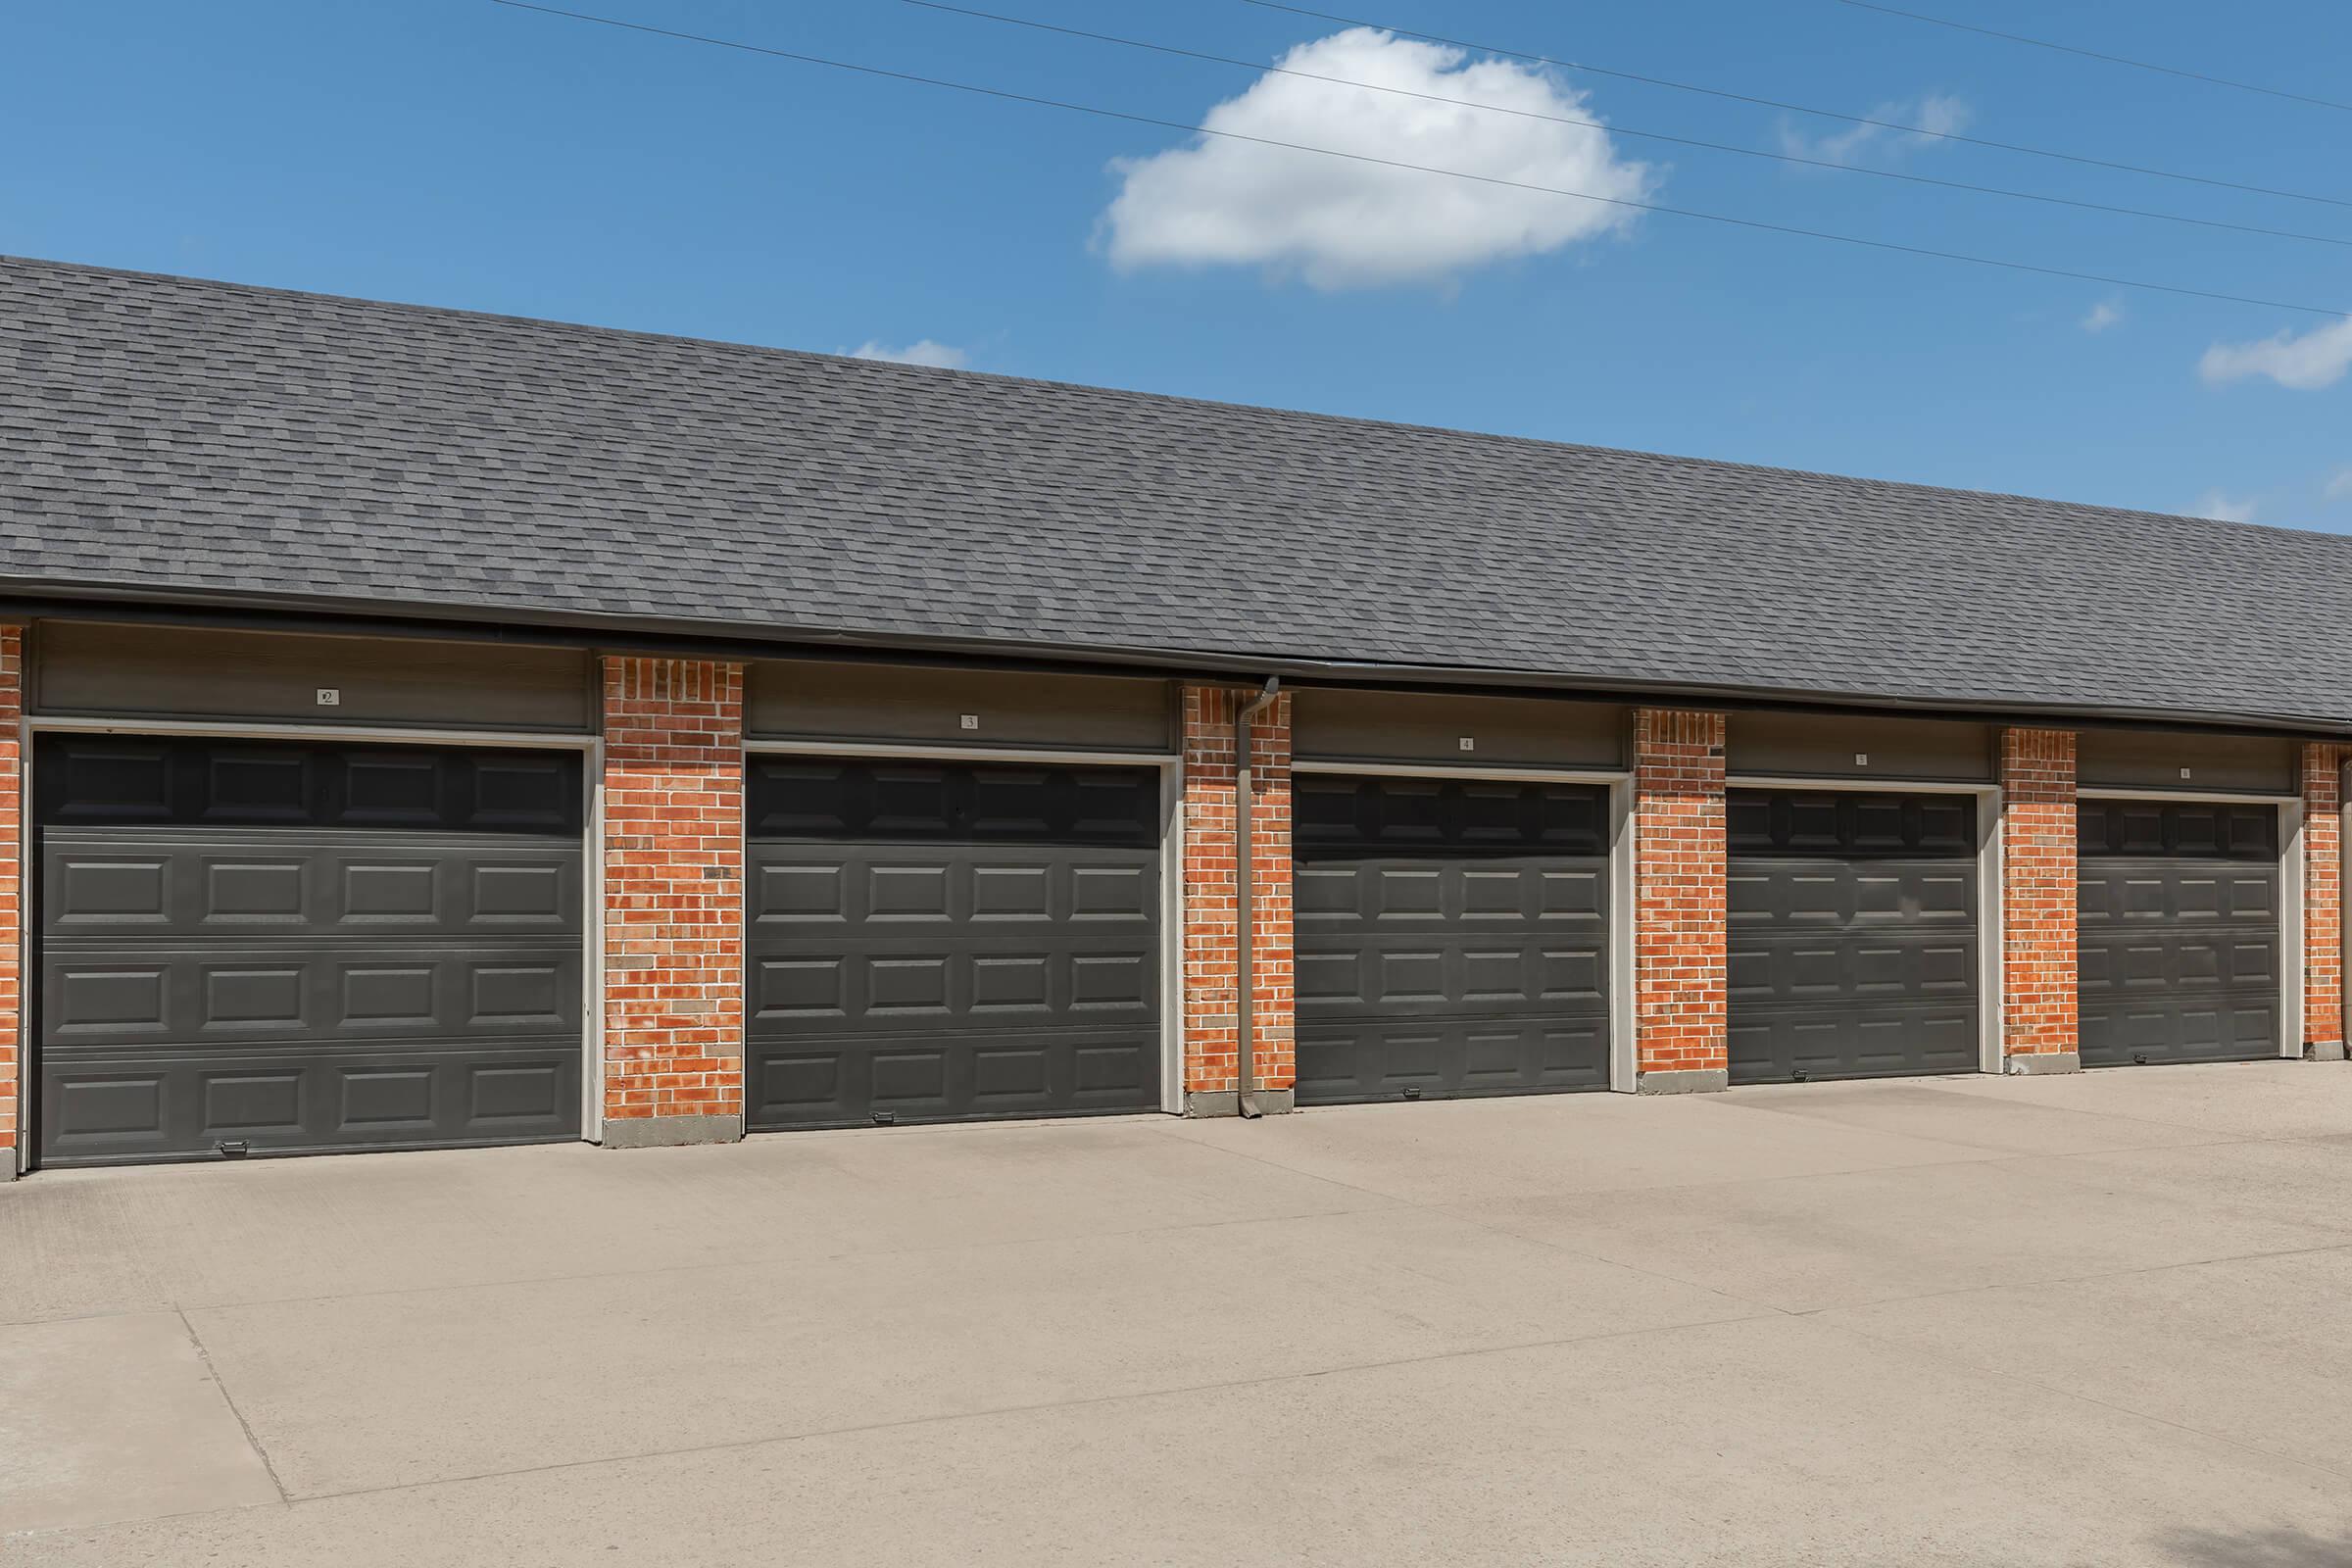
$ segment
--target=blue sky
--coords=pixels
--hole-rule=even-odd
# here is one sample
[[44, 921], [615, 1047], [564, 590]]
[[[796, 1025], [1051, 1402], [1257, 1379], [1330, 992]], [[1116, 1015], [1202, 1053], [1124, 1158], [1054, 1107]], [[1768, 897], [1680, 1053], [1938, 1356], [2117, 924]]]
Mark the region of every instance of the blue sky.
[[[2352, 337], [2316, 317], [1993, 271], [1650, 215], [1597, 227], [1592, 204], [1228, 144], [1202, 156], [1182, 133], [979, 99], [458, 0], [109, 4], [10, 8], [0, 42], [0, 251], [835, 352], [934, 343], [980, 369], [1976, 488], [2352, 530]], [[578, 9], [1172, 119], [1259, 127], [1742, 217], [2273, 299], [2352, 308], [2352, 250], [1922, 188], [1313, 83], [1036, 33], [883, 1], [573, 0]], [[2352, 115], [2135, 72], [1814, 0], [1323, 0], [1356, 18], [1810, 105], [1964, 126], [1969, 134], [2352, 200]], [[2352, 239], [2352, 207], [2257, 196], [1893, 135], [1839, 142], [1844, 125], [1576, 72], [1532, 75], [1228, 0], [975, 0], [988, 8], [1270, 63], [1303, 44], [1305, 68], [1756, 148]], [[1917, 0], [1939, 14], [2320, 95], [2351, 99], [2352, 8], [2299, 0], [2222, 10], [2181, 0]], [[2288, 332], [2295, 352], [2232, 352]]]

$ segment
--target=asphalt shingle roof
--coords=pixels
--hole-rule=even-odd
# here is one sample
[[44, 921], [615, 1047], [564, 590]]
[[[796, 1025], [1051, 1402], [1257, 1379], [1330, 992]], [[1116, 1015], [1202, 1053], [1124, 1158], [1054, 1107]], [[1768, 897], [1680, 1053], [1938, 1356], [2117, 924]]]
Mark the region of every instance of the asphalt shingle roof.
[[1477, 670], [1591, 688], [1666, 686], [1982, 706], [2352, 722], [2352, 542], [2334, 536], [1375, 422], [19, 260], [0, 261], [0, 582], [24, 592], [192, 589], [479, 612], [477, 618], [639, 616], [753, 638], [796, 633], [999, 643], [1054, 656], [1130, 652], [1180, 660], [1340, 662]]

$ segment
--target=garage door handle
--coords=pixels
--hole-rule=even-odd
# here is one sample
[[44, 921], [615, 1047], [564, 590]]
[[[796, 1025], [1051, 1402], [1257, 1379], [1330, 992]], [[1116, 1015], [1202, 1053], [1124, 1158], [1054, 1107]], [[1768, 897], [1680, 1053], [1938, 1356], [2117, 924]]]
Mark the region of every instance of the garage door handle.
[[221, 1140], [217, 1145], [218, 1152], [224, 1157], [235, 1158], [243, 1157], [250, 1152], [247, 1140]]

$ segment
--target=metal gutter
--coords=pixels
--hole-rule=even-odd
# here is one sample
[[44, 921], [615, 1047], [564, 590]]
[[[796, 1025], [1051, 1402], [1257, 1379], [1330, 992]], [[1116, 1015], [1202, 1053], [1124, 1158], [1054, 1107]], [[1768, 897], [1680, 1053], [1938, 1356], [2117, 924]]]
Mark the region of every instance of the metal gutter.
[[1303, 683], [1371, 687], [1420, 686], [1637, 703], [1673, 703], [1781, 710], [1825, 708], [1880, 714], [2206, 729], [2310, 737], [2352, 737], [2352, 719], [2278, 713], [1965, 699], [1725, 682], [1676, 682], [1534, 670], [1088, 645], [1054, 645], [907, 632], [880, 632], [497, 606], [360, 600], [335, 596], [102, 584], [65, 586], [39, 578], [0, 577], [0, 614], [27, 617], [159, 608], [330, 617], [347, 635], [361, 621], [386, 635], [448, 636], [460, 627], [480, 637], [673, 651], [704, 658], [877, 657], [1002, 662], [1023, 667], [1060, 667], [1134, 674], [1185, 674], [1248, 685], [1269, 673]]
[[1257, 716], [1276, 702], [1280, 685], [1279, 677], [1267, 677], [1260, 692], [1238, 711], [1235, 721], [1236, 757], [1236, 905], [1237, 1110], [1244, 1119], [1257, 1119], [1261, 1113], [1254, 1100], [1254, 1029], [1255, 1000], [1253, 976], [1254, 918], [1252, 831], [1257, 784], [1251, 768], [1250, 726]]

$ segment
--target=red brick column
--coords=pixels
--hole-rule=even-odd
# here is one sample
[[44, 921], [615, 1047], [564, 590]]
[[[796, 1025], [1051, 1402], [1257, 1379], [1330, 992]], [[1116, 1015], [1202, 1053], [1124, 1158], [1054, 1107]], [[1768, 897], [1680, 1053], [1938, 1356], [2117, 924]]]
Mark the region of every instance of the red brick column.
[[2300, 778], [2302, 800], [2304, 977], [2302, 1042], [2306, 1057], [2339, 1061], [2346, 1055], [2343, 1023], [2341, 788], [2343, 765], [2352, 749], [2329, 743], [2307, 743], [2302, 749]]
[[26, 1053], [22, 1038], [23, 1013], [20, 963], [23, 913], [25, 907], [22, 835], [23, 811], [23, 760], [21, 736], [24, 632], [22, 626], [0, 626], [0, 1180], [12, 1179], [23, 1170], [25, 1152], [21, 1148], [19, 1106]]
[[2066, 730], [2012, 728], [2002, 731], [2000, 750], [2003, 1010], [2002, 1029], [2004, 1066], [2011, 1072], [2074, 1071], [2080, 1068], [2076, 734]]
[[1638, 1091], [1653, 1092], [1724, 1089], [1728, 1085], [1726, 762], [1726, 718], [1719, 712], [1638, 710], [1635, 722], [1635, 1019]]
[[[1236, 717], [1257, 694], [1248, 689], [1187, 685], [1183, 695], [1183, 860], [1182, 1004], [1185, 1105], [1191, 1114], [1235, 1114], [1238, 1060]], [[1266, 1111], [1290, 1109], [1295, 1083], [1290, 698], [1285, 693], [1251, 723], [1252, 772], [1256, 787], [1252, 823], [1254, 1048], [1252, 1054], [1257, 1106]]]
[[741, 664], [610, 656], [604, 662], [604, 1144], [612, 1148], [721, 1141], [740, 1137], [743, 1111], [743, 782]]

